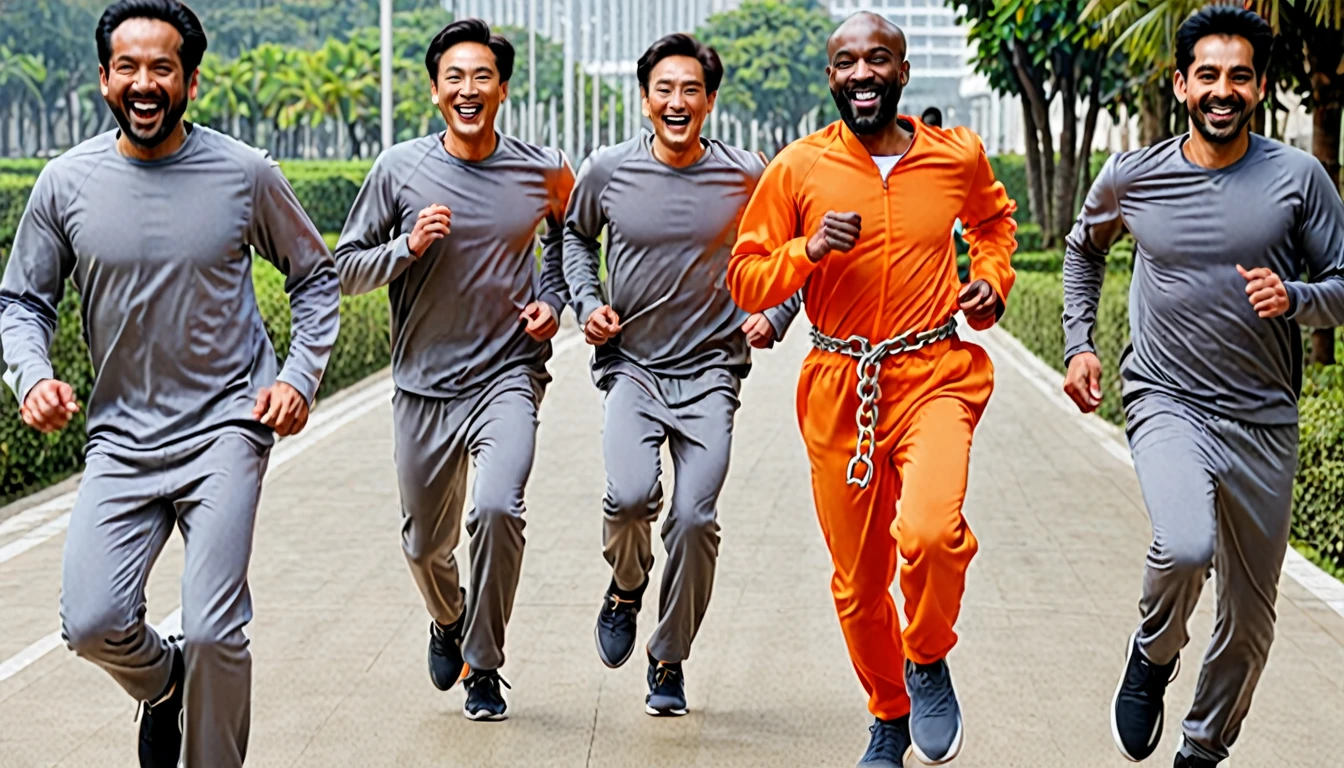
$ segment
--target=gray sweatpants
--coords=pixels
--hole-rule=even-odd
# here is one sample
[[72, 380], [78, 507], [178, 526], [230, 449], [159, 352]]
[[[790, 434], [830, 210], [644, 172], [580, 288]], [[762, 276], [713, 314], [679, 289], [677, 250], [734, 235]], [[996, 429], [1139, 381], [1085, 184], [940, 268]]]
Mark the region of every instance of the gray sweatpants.
[[[404, 553], [432, 618], [445, 626], [467, 613], [462, 644], [464, 658], [473, 670], [494, 670], [503, 666], [505, 631], [512, 609], [524, 551], [524, 490], [533, 465], [538, 410], [545, 388], [535, 377], [522, 370], [500, 376], [472, 397], [451, 400], [425, 397], [399, 390], [394, 395], [395, 456], [402, 504]], [[464, 605], [455, 553], [460, 537], [470, 460], [476, 465], [473, 506], [465, 521], [470, 541], [470, 582]]]
[[1290, 532], [1293, 483], [1297, 464], [1297, 424], [1264, 426], [1228, 420], [1162, 394], [1143, 394], [1127, 406], [1127, 428], [1140, 486], [1152, 521], [1153, 535], [1143, 585], [1138, 643], [1145, 656], [1156, 664], [1168, 664], [1188, 643], [1187, 621], [1193, 612], [1211, 568], [1217, 572], [1217, 614], [1212, 642], [1207, 649], [1192, 707], [1183, 724], [1189, 752], [1209, 760], [1224, 760], [1237, 738], [1273, 640], [1278, 582]]
[[181, 601], [186, 676], [183, 757], [186, 768], [242, 766], [247, 748], [250, 723], [251, 656], [243, 629], [253, 616], [247, 577], [256, 511], [271, 444], [270, 438], [241, 430], [216, 433], [162, 450], [134, 452], [98, 446], [90, 448], [65, 543], [60, 607], [63, 635], [72, 650], [103, 668], [136, 700], [151, 700], [165, 692], [172, 668], [166, 643], [146, 620], [145, 582], [176, 523], [182, 532], [185, 554]]
[[[648, 644], [649, 653], [662, 662], [677, 663], [687, 659], [710, 600], [719, 545], [717, 501], [729, 468], [733, 423], [738, 404], [738, 377], [721, 369], [713, 369], [692, 380], [657, 379], [651, 375], [612, 374], [603, 381], [605, 418], [603, 445], [608, 485], [604, 499], [604, 554], [620, 590], [634, 590], [644, 583], [654, 564], [651, 527], [664, 506], [659, 451], [667, 440], [676, 477], [670, 510], [660, 532], [668, 555], [660, 588], [659, 622]], [[665, 389], [688, 397], [668, 397]]]

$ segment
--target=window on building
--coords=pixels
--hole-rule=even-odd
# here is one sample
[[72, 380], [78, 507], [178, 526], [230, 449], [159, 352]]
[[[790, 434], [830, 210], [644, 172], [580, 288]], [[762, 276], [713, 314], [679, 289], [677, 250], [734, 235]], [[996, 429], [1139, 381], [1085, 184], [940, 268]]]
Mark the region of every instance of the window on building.
[[925, 27], [929, 26], [929, 16], [925, 14], [918, 14], [911, 16], [911, 27]]

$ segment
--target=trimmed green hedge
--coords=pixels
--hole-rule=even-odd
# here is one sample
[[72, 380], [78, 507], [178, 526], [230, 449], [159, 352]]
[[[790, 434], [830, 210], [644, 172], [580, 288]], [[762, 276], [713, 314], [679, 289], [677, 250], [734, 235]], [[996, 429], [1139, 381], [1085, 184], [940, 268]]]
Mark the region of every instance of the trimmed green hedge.
[[[1330, 571], [1344, 574], [1344, 431], [1344, 365], [1310, 367], [1306, 371], [1300, 405], [1299, 463], [1295, 485], [1292, 536], [1299, 550], [1318, 557]], [[1013, 259], [1018, 276], [1001, 324], [1035, 354], [1057, 370], [1064, 371], [1062, 317], [1063, 288], [1058, 253], [1022, 253]], [[1124, 420], [1120, 399], [1118, 363], [1128, 339], [1128, 286], [1133, 253], [1127, 242], [1111, 251], [1094, 336], [1103, 368], [1103, 402], [1098, 414], [1121, 426]]]
[[[65, 430], [53, 435], [42, 435], [22, 423], [14, 396], [8, 390], [0, 395], [0, 500], [4, 504], [67, 477], [82, 468], [85, 437], [85, 411], [78, 413]], [[341, 329], [319, 392], [319, 397], [329, 395], [390, 364], [389, 320], [387, 294], [384, 289], [368, 294], [341, 298]], [[60, 325], [50, 353], [56, 377], [71, 384], [80, 403], [85, 405], [94, 380], [92, 368], [82, 334], [78, 298], [73, 286], [69, 286], [59, 308]], [[284, 289], [284, 276], [269, 263], [259, 259], [254, 262], [253, 279], [260, 311], [281, 362], [288, 353], [290, 328], [289, 304]]]

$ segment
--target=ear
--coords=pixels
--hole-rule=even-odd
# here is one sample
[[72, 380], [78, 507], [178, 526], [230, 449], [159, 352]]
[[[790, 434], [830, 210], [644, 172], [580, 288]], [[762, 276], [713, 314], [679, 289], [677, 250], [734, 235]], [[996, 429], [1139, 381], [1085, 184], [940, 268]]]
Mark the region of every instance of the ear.
[[502, 100], [507, 100], [509, 91], [509, 82], [501, 82], [501, 88]]
[[902, 87], [908, 85], [910, 74], [910, 65], [908, 59], [907, 61], [903, 61], [900, 67], [898, 77]]
[[191, 73], [188, 89], [188, 94], [189, 100], [194, 100], [197, 98], [199, 89], [199, 70], [195, 70]]
[[709, 95], [708, 100], [708, 112], [712, 112], [714, 109], [717, 100], [718, 90]]
[[1184, 104], [1187, 98], [1187, 86], [1184, 73], [1178, 70], [1173, 73], [1173, 88], [1174, 94], [1178, 102]]
[[437, 84], [432, 82], [431, 85], [431, 101], [437, 106], [439, 99]]
[[99, 71], [100, 89], [102, 96], [106, 98], [109, 94], [110, 90], [108, 80], [108, 74], [105, 68], [100, 64]]

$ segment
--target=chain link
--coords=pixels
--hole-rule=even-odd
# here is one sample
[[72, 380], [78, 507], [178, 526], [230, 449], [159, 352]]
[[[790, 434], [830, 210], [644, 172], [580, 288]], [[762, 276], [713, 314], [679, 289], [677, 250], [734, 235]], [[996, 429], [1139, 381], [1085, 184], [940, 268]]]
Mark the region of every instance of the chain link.
[[[906, 333], [873, 345], [865, 338], [855, 335], [843, 340], [825, 335], [815, 328], [811, 328], [811, 339], [815, 349], [856, 358], [857, 383], [856, 390], [860, 402], [856, 414], [857, 433], [855, 454], [847, 466], [846, 483], [866, 488], [872, 479], [874, 468], [872, 459], [876, 442], [875, 429], [879, 422], [880, 374], [883, 360], [888, 356], [912, 351], [954, 335], [957, 326], [955, 317], [951, 317], [946, 323], [930, 331]], [[855, 473], [860, 466], [864, 470], [861, 476]]]

